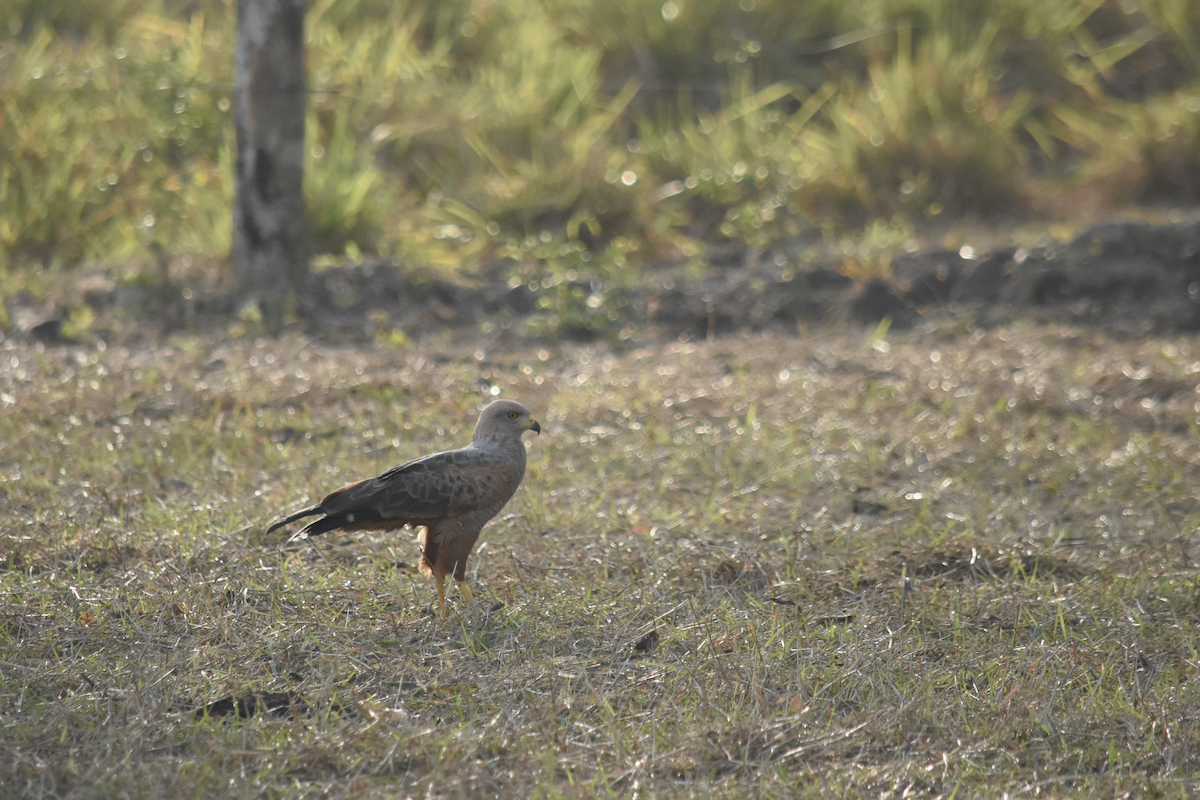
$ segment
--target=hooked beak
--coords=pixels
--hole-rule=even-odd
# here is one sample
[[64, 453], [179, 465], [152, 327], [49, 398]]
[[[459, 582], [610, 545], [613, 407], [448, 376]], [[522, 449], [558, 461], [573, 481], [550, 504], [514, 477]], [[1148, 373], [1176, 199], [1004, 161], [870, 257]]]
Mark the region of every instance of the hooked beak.
[[541, 426], [536, 420], [530, 419], [528, 425], [528, 429], [540, 435], [541, 431]]

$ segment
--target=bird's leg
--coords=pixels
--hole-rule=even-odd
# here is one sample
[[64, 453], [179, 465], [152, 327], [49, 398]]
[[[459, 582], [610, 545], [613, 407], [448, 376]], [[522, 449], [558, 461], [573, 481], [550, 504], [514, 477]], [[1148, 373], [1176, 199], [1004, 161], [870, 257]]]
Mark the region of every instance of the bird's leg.
[[469, 606], [473, 604], [473, 597], [471, 592], [465, 582], [456, 580], [456, 583], [458, 587], [465, 604]]
[[445, 581], [443, 576], [434, 574], [437, 591], [439, 614], [443, 617], [447, 615], [445, 589]]

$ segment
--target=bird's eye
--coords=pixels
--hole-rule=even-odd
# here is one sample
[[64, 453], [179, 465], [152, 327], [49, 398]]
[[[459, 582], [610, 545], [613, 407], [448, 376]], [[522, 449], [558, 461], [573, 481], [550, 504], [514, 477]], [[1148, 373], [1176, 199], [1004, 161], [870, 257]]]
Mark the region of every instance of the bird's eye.
[[510, 411], [507, 416], [511, 419], [515, 419], [518, 417], [518, 413], [514, 411]]

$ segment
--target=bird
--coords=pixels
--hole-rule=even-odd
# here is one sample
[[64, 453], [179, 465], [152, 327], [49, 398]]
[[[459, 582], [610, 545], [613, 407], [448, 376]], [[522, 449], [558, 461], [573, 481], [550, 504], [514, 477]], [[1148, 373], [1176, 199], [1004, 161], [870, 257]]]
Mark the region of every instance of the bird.
[[470, 444], [462, 448], [435, 453], [402, 464], [374, 477], [345, 486], [325, 496], [320, 502], [277, 521], [268, 528], [267, 534], [306, 517], [321, 515], [290, 538], [289, 542], [334, 531], [397, 530], [405, 527], [422, 528], [418, 536], [422, 549], [419, 572], [435, 581], [439, 614], [446, 617], [446, 577], [452, 574], [465, 605], [473, 604], [473, 597], [465, 582], [466, 562], [484, 526], [503, 508], [521, 483], [526, 469], [526, 451], [521, 435], [529, 430], [540, 436], [541, 426], [524, 405], [511, 400], [496, 400], [482, 410]]

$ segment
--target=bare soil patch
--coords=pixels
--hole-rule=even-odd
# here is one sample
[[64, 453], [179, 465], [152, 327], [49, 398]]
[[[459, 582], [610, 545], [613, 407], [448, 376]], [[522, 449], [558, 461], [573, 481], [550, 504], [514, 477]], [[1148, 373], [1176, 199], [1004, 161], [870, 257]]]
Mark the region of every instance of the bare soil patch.
[[[608, 290], [612, 315], [599, 327], [586, 322], [531, 326], [561, 313], [549, 298], [555, 290], [535, 283], [512, 285], [502, 264], [469, 281], [448, 281], [422, 269], [386, 261], [369, 261], [313, 273], [297, 299], [295, 326], [309, 334], [343, 341], [371, 339], [397, 330], [414, 339], [482, 327], [498, 340], [512, 342], [549, 338], [538, 330], [554, 329], [554, 337], [585, 341], [625, 338], [638, 329], [653, 329], [666, 336], [697, 340], [738, 333], [775, 331], [793, 333], [831, 325], [873, 325], [886, 318], [899, 329], [937, 318], [954, 317], [990, 327], [1019, 319], [1093, 325], [1120, 336], [1166, 335], [1200, 330], [1200, 220], [1155, 226], [1142, 222], [1113, 222], [1093, 227], [1065, 245], [1002, 248], [993, 252], [930, 250], [896, 256], [888, 280], [855, 281], [843, 273], [838, 262], [800, 263], [799, 245], [781, 241], [761, 252], [736, 241], [712, 246], [706, 277], [694, 278], [679, 264], [659, 263], [633, 287], [609, 289], [584, 281], [570, 287], [581, 295]], [[151, 335], [221, 325], [238, 314], [238, 299], [195, 277], [159, 287], [122, 287], [98, 272], [38, 303], [25, 293], [10, 302], [18, 335], [55, 343], [70, 331], [72, 309], [84, 302], [101, 317], [85, 336], [117, 337]]]

